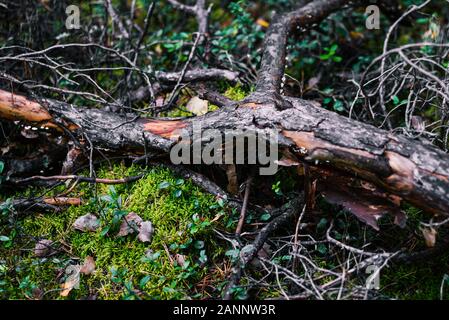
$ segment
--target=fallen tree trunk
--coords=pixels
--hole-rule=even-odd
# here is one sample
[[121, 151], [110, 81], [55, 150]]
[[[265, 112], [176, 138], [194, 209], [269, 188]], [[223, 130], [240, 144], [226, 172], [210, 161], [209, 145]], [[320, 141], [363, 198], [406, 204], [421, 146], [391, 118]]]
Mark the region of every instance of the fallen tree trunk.
[[221, 100], [222, 109], [198, 117], [179, 120], [166, 120], [142, 118], [130, 118], [102, 110], [78, 107], [59, 101], [44, 99], [38, 102], [29, 100], [25, 97], [0, 90], [0, 118], [10, 120], [20, 120], [40, 126], [55, 128], [59, 132], [68, 134], [75, 139], [85, 138], [96, 148], [141, 154], [148, 148], [168, 153], [174, 145], [184, 142], [180, 138], [181, 132], [186, 132], [191, 142], [195, 142], [194, 127], [201, 126], [201, 130], [216, 129], [223, 135], [230, 130], [249, 130], [262, 135], [269, 133], [274, 135], [282, 152], [297, 161], [351, 175], [370, 182], [386, 191], [434, 214], [449, 214], [449, 156], [426, 141], [408, 139], [360, 122], [355, 121], [323, 109], [308, 101], [280, 96], [280, 89], [284, 68], [287, 35], [296, 26], [306, 27], [318, 22], [337, 9], [351, 1], [345, 0], [316, 0], [297, 10], [275, 18], [266, 36], [264, 56], [255, 92], [241, 102]]
[[12, 120], [23, 120], [36, 123], [36, 119], [55, 127], [64, 125], [72, 131], [75, 137], [87, 136], [96, 147], [113, 150], [142, 154], [145, 145], [154, 149], [167, 152], [178, 143], [179, 130], [184, 129], [192, 138], [194, 125], [201, 125], [202, 130], [215, 129], [225, 134], [227, 130], [250, 130], [265, 135], [268, 130], [277, 135], [280, 149], [295, 155], [297, 159], [318, 167], [322, 166], [355, 175], [380, 187], [430, 212], [445, 214], [449, 213], [449, 156], [429, 143], [417, 140], [411, 140], [344, 117], [318, 107], [307, 101], [291, 98], [286, 99], [292, 104], [291, 108], [279, 110], [274, 103], [249, 102], [251, 97], [243, 102], [227, 106], [215, 112], [199, 117], [181, 120], [156, 120], [143, 118], [133, 121], [119, 115], [101, 110], [76, 107], [59, 101], [45, 100], [39, 103], [29, 101], [24, 97], [0, 91], [0, 118]]

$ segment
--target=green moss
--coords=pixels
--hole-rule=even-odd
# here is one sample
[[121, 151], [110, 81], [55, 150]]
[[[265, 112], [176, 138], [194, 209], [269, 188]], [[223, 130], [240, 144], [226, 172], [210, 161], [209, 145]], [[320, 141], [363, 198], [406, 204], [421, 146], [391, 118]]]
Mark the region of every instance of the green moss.
[[448, 272], [447, 268], [449, 260], [449, 255], [445, 255], [432, 261], [419, 264], [396, 266], [384, 270], [381, 274], [381, 293], [389, 297], [398, 299], [419, 300], [438, 300], [441, 298], [440, 293], [440, 288], [443, 280], [446, 282], [443, 288], [443, 299], [449, 299], [449, 291], [448, 287], [449, 283], [446, 279]]
[[[81, 185], [76, 192], [88, 202], [81, 207], [70, 207], [62, 213], [50, 213], [31, 216], [16, 222], [15, 228], [20, 235], [16, 236], [11, 247], [0, 249], [5, 261], [0, 261], [5, 267], [0, 279], [0, 296], [11, 299], [28, 297], [39, 288], [46, 298], [61, 298], [59, 294], [61, 286], [67, 276], [65, 270], [69, 264], [81, 264], [87, 256], [92, 256], [96, 264], [96, 271], [91, 275], [81, 275], [80, 288], [71, 291], [68, 298], [83, 298], [93, 295], [100, 299], [135, 299], [144, 298], [159, 299], [184, 298], [195, 294], [195, 285], [206, 275], [214, 257], [223, 253], [220, 247], [214, 243], [211, 236], [212, 226], [211, 220], [221, 209], [211, 196], [203, 193], [189, 181], [178, 179], [168, 170], [154, 169], [136, 183], [127, 185], [116, 185], [112, 190], [105, 185]], [[148, 245], [139, 241], [135, 235], [119, 238], [111, 231], [106, 235], [101, 234], [105, 227], [110, 226], [114, 210], [108, 203], [93, 195], [103, 196], [114, 191], [120, 197], [122, 205], [119, 209], [128, 212], [135, 211], [142, 219], [152, 221], [155, 229], [152, 242]], [[93, 213], [101, 217], [101, 229], [92, 233], [84, 233], [72, 229], [73, 222], [80, 216], [88, 213]], [[36, 240], [44, 238], [55, 241], [61, 251], [52, 257], [45, 259], [35, 257], [33, 251]], [[115, 178], [132, 175], [138, 173], [138, 167], [127, 168], [123, 165], [116, 165], [111, 168], [103, 166], [97, 173], [98, 177]], [[176, 253], [184, 255], [186, 262], [182, 267], [172, 260]], [[2, 227], [1, 234], [9, 232], [6, 227]], [[152, 251], [152, 255], [147, 254], [150, 258], [145, 258], [148, 250]], [[160, 188], [162, 182], [165, 188]]]
[[238, 101], [243, 99], [247, 96], [248, 92], [244, 90], [240, 84], [237, 84], [237, 85], [233, 87], [229, 87], [224, 93], [225, 96], [230, 99]]

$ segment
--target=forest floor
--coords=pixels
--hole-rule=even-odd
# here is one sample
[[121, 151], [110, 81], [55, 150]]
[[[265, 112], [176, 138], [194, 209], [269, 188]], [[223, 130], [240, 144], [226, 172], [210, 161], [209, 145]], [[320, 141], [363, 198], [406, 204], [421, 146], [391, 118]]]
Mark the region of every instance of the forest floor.
[[[25, 216], [14, 216], [4, 207], [0, 232], [0, 297], [14, 299], [181, 299], [187, 298], [200, 299], [219, 298], [229, 275], [232, 263], [231, 246], [217, 239], [214, 230], [233, 233], [238, 220], [238, 214], [227, 208], [226, 204], [203, 192], [190, 181], [178, 177], [167, 169], [155, 168], [146, 172], [144, 177], [135, 183], [112, 186], [100, 185], [78, 185], [69, 196], [83, 199], [83, 205], [69, 207], [61, 212], [32, 214]], [[410, 266], [393, 265], [381, 271], [379, 297], [387, 299], [439, 299], [442, 280], [446, 278], [449, 253], [431, 262], [427, 261]], [[133, 234], [121, 237], [117, 236], [116, 215], [125, 215], [134, 211], [144, 220], [151, 221], [155, 230], [150, 244], [143, 243]], [[127, 167], [121, 162], [102, 166], [97, 172], [98, 177], [115, 179], [140, 173], [142, 169], [135, 166]], [[99, 229], [92, 232], [83, 232], [72, 228], [76, 219], [91, 212], [101, 217]], [[79, 287], [64, 292], [64, 283], [70, 282], [74, 266], [82, 265], [92, 257], [95, 267], [92, 273], [79, 273]], [[43, 190], [32, 188], [16, 193], [2, 192], [0, 199], [25, 197]], [[257, 299], [280, 296], [279, 289], [274, 287], [259, 290], [256, 294]], [[350, 229], [360, 227], [360, 222], [343, 212], [345, 224], [352, 224], [341, 238], [352, 237]], [[35, 250], [36, 243], [43, 240], [52, 240], [50, 253], [42, 255]], [[325, 252], [317, 251], [316, 259], [324, 265], [328, 263]], [[386, 241], [396, 242], [401, 235], [390, 230]], [[61, 186], [51, 191], [54, 196], [65, 188]], [[415, 222], [410, 208], [409, 225]], [[257, 217], [250, 216], [246, 223], [257, 221]], [[381, 229], [395, 228], [386, 224]], [[449, 298], [446, 289], [443, 298]], [[414, 211], [417, 219], [420, 215]]]

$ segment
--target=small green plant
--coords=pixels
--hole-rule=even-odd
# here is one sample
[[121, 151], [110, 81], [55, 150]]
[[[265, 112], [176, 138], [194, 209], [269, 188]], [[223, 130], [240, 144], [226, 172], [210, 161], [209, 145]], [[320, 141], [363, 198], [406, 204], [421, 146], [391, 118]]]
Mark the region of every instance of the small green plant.
[[277, 196], [283, 196], [283, 193], [281, 189], [281, 181], [279, 180], [272, 185], [272, 189]]
[[239, 257], [240, 253], [240, 250], [238, 249], [231, 249], [227, 251], [226, 251], [225, 255], [231, 258], [232, 261], [236, 261]]
[[208, 227], [210, 226], [210, 222], [209, 220], [200, 218], [198, 214], [194, 214], [192, 217], [192, 221], [188, 226], [190, 234], [194, 235], [203, 231]]
[[324, 48], [325, 53], [319, 56], [321, 60], [326, 61], [340, 62], [344, 59], [342, 57], [337, 55], [338, 44], [333, 44], [332, 46]]
[[[102, 236], [106, 236], [110, 232], [114, 232], [118, 230], [122, 221], [123, 217], [128, 214], [128, 210], [122, 210], [122, 198], [117, 192], [114, 186], [109, 186], [109, 191], [108, 195], [104, 195], [100, 197], [100, 201], [106, 203], [106, 206], [102, 206], [100, 210], [100, 214], [104, 225], [100, 234]], [[112, 215], [111, 219], [108, 218]]]
[[22, 279], [19, 285], [19, 289], [21, 289], [26, 296], [31, 297], [33, 296], [33, 293], [36, 288], [37, 290], [37, 286], [32, 280], [31, 282], [30, 276], [26, 276], [26, 277]]
[[212, 42], [212, 53], [216, 55], [219, 60], [226, 60], [229, 58], [229, 54], [247, 53], [251, 60], [256, 63], [260, 62], [260, 56], [255, 49], [257, 43], [263, 39], [264, 32], [262, 28], [255, 23], [251, 15], [248, 11], [248, 4], [242, 0], [231, 2], [228, 7], [230, 12], [234, 18], [230, 25], [215, 32]]

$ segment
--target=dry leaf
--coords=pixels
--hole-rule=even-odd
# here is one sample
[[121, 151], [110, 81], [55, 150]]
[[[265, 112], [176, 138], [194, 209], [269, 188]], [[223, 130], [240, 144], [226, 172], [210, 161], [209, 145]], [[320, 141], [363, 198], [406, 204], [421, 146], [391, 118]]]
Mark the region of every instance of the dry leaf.
[[135, 232], [139, 230], [140, 226], [143, 221], [143, 219], [135, 213], [134, 212], [130, 212], [124, 219], [121, 224], [119, 232], [117, 235], [118, 237], [122, 237]]
[[207, 100], [203, 100], [196, 96], [195, 95], [187, 104], [186, 109], [194, 114], [198, 116], [206, 114], [208, 111], [208, 102]]
[[151, 242], [152, 237], [154, 230], [154, 229], [151, 222], [149, 221], [145, 221], [141, 223], [139, 231], [138, 238], [141, 242]]
[[319, 83], [321, 79], [321, 74], [320, 74], [317, 76], [313, 77], [309, 79], [306, 90], [309, 90], [315, 88]]
[[265, 20], [261, 18], [259, 18], [258, 20], [257, 18], [256, 24], [257, 24], [262, 27], [267, 28], [268, 28], [270, 24]]
[[41, 300], [42, 299], [44, 294], [43, 290], [42, 290], [39, 288], [34, 288], [32, 291], [32, 297], [37, 300]]
[[[72, 276], [68, 276], [66, 280], [61, 286], [63, 290], [60, 292], [60, 296], [65, 297], [67, 297], [73, 288], [75, 288], [79, 283], [79, 277], [76, 275]], [[78, 269], [75, 271], [78, 273], [80, 272], [79, 267], [78, 265]]]
[[421, 230], [423, 234], [427, 247], [431, 248], [435, 246], [436, 240], [437, 231], [433, 228], [422, 228]]
[[160, 107], [164, 106], [165, 102], [165, 97], [163, 96], [157, 96], [155, 101], [156, 105], [156, 107]]
[[270, 256], [273, 250], [271, 248], [267, 243], [265, 243], [262, 248], [258, 251], [257, 256], [261, 258], [268, 259]]
[[77, 218], [73, 225], [73, 228], [84, 232], [91, 231], [95, 231], [99, 228], [100, 224], [98, 218], [94, 215], [90, 213]]
[[350, 37], [354, 39], [362, 39], [364, 38], [364, 34], [360, 32], [352, 31], [350, 33]]
[[96, 265], [94, 260], [91, 256], [87, 256], [85, 259], [83, 264], [80, 270], [81, 273], [88, 275], [92, 274], [95, 270]]
[[176, 261], [178, 265], [183, 266], [185, 264], [186, 260], [186, 256], [181, 254], [175, 254], [175, 261]]
[[357, 217], [361, 221], [369, 225], [378, 231], [379, 229], [377, 222], [384, 214], [391, 214], [395, 216], [395, 222], [400, 225], [404, 225], [406, 217], [401, 216], [397, 216], [401, 214], [401, 210], [393, 204], [379, 197], [365, 195], [356, 189], [348, 190], [341, 185], [339, 190], [329, 189], [321, 192], [328, 202], [342, 206]]
[[232, 164], [233, 165], [227, 165], [226, 168], [226, 173], [228, 181], [228, 182], [227, 190], [230, 194], [235, 195], [238, 193], [239, 186], [238, 188], [238, 181], [236, 169], [236, 166]]
[[55, 252], [52, 246], [53, 245], [53, 241], [44, 239], [38, 241], [35, 246], [34, 252], [37, 257], [44, 257], [52, 255]]
[[404, 211], [401, 210], [401, 211], [396, 214], [395, 216], [394, 223], [402, 229], [406, 227], [407, 217], [407, 216]]
[[69, 151], [63, 163], [61, 171], [61, 175], [67, 175], [73, 173], [77, 166], [80, 165], [84, 156], [82, 149], [81, 149], [77, 147], [72, 147]]
[[411, 124], [413, 129], [419, 132], [424, 132], [426, 128], [426, 124], [424, 119], [422, 117], [418, 116], [412, 116], [411, 120]]

